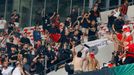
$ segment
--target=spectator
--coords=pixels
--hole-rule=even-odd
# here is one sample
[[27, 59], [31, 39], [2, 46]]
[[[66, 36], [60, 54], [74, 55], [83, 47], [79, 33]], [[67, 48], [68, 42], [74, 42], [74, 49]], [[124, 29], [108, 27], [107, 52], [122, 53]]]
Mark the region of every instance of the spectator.
[[8, 54], [12, 53], [11, 52], [11, 48], [14, 46], [16, 46], [17, 49], [17, 46], [13, 43], [14, 39], [13, 37], [10, 37], [9, 40], [10, 41], [6, 43], [7, 51]]
[[19, 53], [23, 56], [21, 57], [27, 58], [28, 63], [30, 63], [32, 59], [32, 57], [30, 55], [29, 44], [24, 44], [22, 49]]
[[6, 28], [7, 21], [3, 19], [5, 18], [2, 16], [0, 16], [0, 32], [4, 32], [5, 26]]
[[41, 59], [44, 58], [40, 55], [37, 55], [33, 60], [32, 64], [31, 65], [31, 71], [35, 74], [43, 75], [44, 67], [42, 63], [42, 61], [45, 61]]
[[101, 0], [96, 0], [95, 5], [94, 3], [94, 7], [97, 6], [98, 10], [101, 11]]
[[100, 12], [97, 6], [94, 6], [92, 10], [90, 11], [91, 15], [90, 16], [91, 20], [95, 20], [95, 22], [100, 23], [101, 21], [101, 17]]
[[59, 28], [60, 20], [60, 16], [57, 12], [57, 15], [54, 11], [54, 13], [50, 18], [52, 22], [52, 25], [53, 23], [55, 27], [58, 28]]
[[71, 55], [71, 50], [68, 49], [66, 43], [63, 45], [63, 49], [60, 50], [60, 55], [62, 56], [60, 56], [62, 60], [66, 60], [72, 58], [70, 57]]
[[[22, 66], [20, 62], [18, 60], [16, 63], [16, 67], [14, 69], [12, 73], [12, 75], [26, 75], [26, 72], [24, 71]], [[29, 75], [28, 73], [27, 75]]]
[[93, 21], [92, 19], [91, 24], [89, 27], [89, 34], [88, 32], [89, 41], [96, 40], [97, 38], [97, 25], [94, 19]]
[[65, 21], [66, 22], [64, 22], [66, 27], [70, 27], [71, 25], [71, 18], [69, 17], [67, 17]]
[[13, 32], [15, 28], [15, 24], [13, 22], [9, 22], [7, 28], [8, 26], [8, 34], [12, 33]]
[[82, 28], [82, 32], [84, 36], [84, 37], [88, 35], [89, 29], [88, 30], [90, 23], [89, 16], [88, 12], [87, 14], [86, 12], [82, 18], [81, 23]]
[[42, 22], [43, 26], [43, 29], [44, 31], [49, 29], [50, 25], [50, 20], [48, 16], [47, 15], [44, 17], [42, 17], [42, 20], [43, 24]]
[[63, 24], [65, 23], [60, 23], [59, 32], [61, 35], [61, 37], [59, 41], [60, 42], [63, 44], [63, 43], [68, 42], [68, 40], [66, 35], [67, 31], [67, 27]]
[[122, 28], [124, 24], [124, 21], [121, 15], [114, 21], [114, 24], [112, 26], [114, 33], [115, 31], [118, 32], [122, 31]]
[[35, 42], [36, 44], [36, 42], [41, 40], [41, 33], [39, 29], [40, 29], [39, 26], [35, 26], [35, 30], [33, 32], [33, 37]]
[[24, 70], [26, 70], [29, 74], [30, 72], [30, 65], [28, 63], [27, 58], [23, 58], [23, 64]]
[[73, 8], [70, 15], [71, 21], [71, 25], [75, 25], [74, 24], [77, 19], [78, 15], [78, 13], [75, 8]]
[[30, 39], [28, 38], [26, 33], [24, 33], [20, 40], [21, 44], [27, 44], [25, 43], [30, 44]]
[[15, 46], [12, 46], [11, 48], [11, 52], [12, 53], [8, 54], [9, 60], [11, 64], [11, 66], [15, 66], [16, 61], [17, 63], [18, 56], [18, 52]]
[[128, 1], [126, 0], [121, 6], [121, 15], [123, 16], [124, 20], [127, 20], [128, 18], [127, 14], [128, 8]]
[[114, 15], [114, 11], [113, 10], [109, 16], [108, 14], [108, 25], [107, 25], [110, 32], [113, 32], [112, 25], [113, 25], [116, 18]]
[[81, 43], [82, 35], [83, 35], [81, 31], [79, 30], [75, 30], [72, 38], [76, 43], [76, 45], [79, 45]]
[[2, 75], [11, 75], [11, 74], [13, 67], [9, 66], [9, 62], [7, 61], [3, 58], [2, 65], [3, 69], [2, 67]]
[[[78, 74], [82, 72], [82, 68], [83, 64], [81, 63], [83, 63], [82, 52], [80, 50], [77, 54], [73, 45], [73, 59], [74, 71], [75, 74]], [[79, 62], [78, 63], [78, 61], [79, 61]]]
[[11, 15], [11, 22], [15, 24], [15, 28], [16, 26], [18, 29], [19, 25], [20, 19], [19, 13], [18, 15], [16, 10], [14, 10]]
[[54, 51], [51, 50], [53, 49], [49, 46], [48, 46], [46, 55], [48, 58], [48, 59], [47, 63], [48, 61], [47, 66], [49, 67], [53, 65], [57, 59], [57, 57]]
[[49, 29], [48, 31], [50, 34], [54, 34], [59, 32], [59, 29], [55, 27], [55, 26], [54, 22]]

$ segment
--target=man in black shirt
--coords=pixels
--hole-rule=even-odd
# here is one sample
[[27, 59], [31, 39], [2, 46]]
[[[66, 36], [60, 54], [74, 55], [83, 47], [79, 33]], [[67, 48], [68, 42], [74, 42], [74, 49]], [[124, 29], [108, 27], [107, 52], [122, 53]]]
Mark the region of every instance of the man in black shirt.
[[23, 36], [20, 40], [20, 42], [23, 44], [30, 44], [30, 42], [29, 38], [28, 38], [26, 33], [25, 32]]
[[12, 22], [19, 22], [19, 17], [20, 19], [19, 13], [18, 15], [16, 10], [15, 9], [11, 15], [11, 18]]
[[112, 30], [112, 25], [113, 25], [116, 18], [114, 15], [114, 11], [112, 11], [110, 15], [108, 17], [108, 27], [110, 32], [112, 32], [113, 28]]
[[11, 23], [12, 21], [15, 25], [15, 27], [19, 27], [20, 15], [16, 13], [18, 12], [16, 11], [15, 9], [11, 15]]
[[50, 20], [47, 15], [44, 17], [42, 17], [43, 31], [44, 29], [44, 31], [49, 29], [50, 25]]
[[100, 11], [99, 11], [97, 6], [95, 6], [94, 5], [93, 10], [90, 11], [91, 15], [89, 16], [91, 16], [91, 20], [95, 20], [96, 22], [100, 22], [99, 21], [101, 18]]
[[[72, 54], [71, 50], [67, 48], [67, 44], [66, 43], [63, 45], [63, 49], [61, 49], [59, 50], [61, 61], [66, 60], [72, 59], [71, 58]], [[68, 63], [69, 63], [69, 62], [68, 61]]]
[[6, 43], [7, 51], [8, 55], [9, 54], [11, 53], [11, 49], [13, 45], [16, 49], [17, 47], [17, 45], [13, 44], [14, 39], [15, 38], [11, 37], [9, 38], [9, 42]]
[[81, 39], [83, 34], [80, 30], [75, 30], [73, 34], [73, 35], [72, 39], [76, 42], [76, 46], [77, 45], [81, 43]]
[[97, 38], [96, 34], [97, 32], [97, 26], [95, 20], [93, 20], [92, 19], [91, 24], [89, 27], [89, 32], [88, 37], [89, 39], [88, 40], [90, 41], [98, 39]]
[[125, 23], [121, 15], [114, 21], [114, 24], [112, 26], [113, 30], [117, 32], [118, 32], [122, 31], [122, 28]]
[[47, 66], [48, 67], [49, 67], [53, 65], [57, 59], [55, 52], [53, 51], [52, 50], [50, 46], [49, 45], [47, 51], [46, 56], [48, 57], [47, 61], [48, 59], [47, 63], [48, 61]]
[[76, 9], [73, 8], [70, 16], [72, 24], [73, 25], [75, 21], [76, 21], [78, 16], [78, 11], [77, 13]]
[[90, 14], [86, 13], [85, 13], [82, 18], [81, 21], [82, 31], [83, 35], [86, 35], [84, 36], [88, 35], [88, 34], [89, 28], [88, 30], [90, 23], [90, 18], [89, 20]]
[[11, 52], [12, 53], [8, 54], [9, 60], [12, 66], [15, 66], [16, 61], [17, 63], [18, 56], [18, 52], [15, 46], [13, 46], [15, 45], [11, 46]]

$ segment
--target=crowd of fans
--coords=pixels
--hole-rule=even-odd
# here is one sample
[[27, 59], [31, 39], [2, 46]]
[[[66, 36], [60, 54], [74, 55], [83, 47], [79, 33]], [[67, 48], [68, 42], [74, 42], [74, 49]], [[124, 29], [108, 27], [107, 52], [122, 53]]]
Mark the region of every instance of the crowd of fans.
[[[82, 50], [77, 53], [77, 51], [75, 51], [74, 47], [84, 42], [91, 41], [95, 40], [102, 37], [103, 33], [105, 33], [110, 36], [111, 41], [115, 42], [116, 46], [118, 46], [113, 54], [113, 63], [117, 65], [130, 63], [129, 62], [129, 60], [132, 64], [134, 57], [133, 59], [134, 56], [130, 54], [124, 53], [123, 49], [128, 49], [130, 44], [131, 48], [132, 46], [132, 36], [130, 33], [131, 30], [125, 25], [128, 23], [127, 15], [128, 3], [124, 2], [121, 7], [118, 7], [113, 11], [111, 13], [108, 17], [108, 24], [106, 29], [104, 25], [101, 25], [101, 18], [99, 4], [97, 3], [96, 2], [94, 6], [90, 12], [83, 11], [81, 15], [79, 16], [78, 17], [77, 11], [73, 8], [71, 15], [66, 18], [65, 22], [61, 22], [60, 20], [60, 16], [59, 14], [54, 12], [52, 16], [48, 17], [50, 16], [47, 15], [43, 17], [39, 17], [43, 20], [37, 21], [33, 31], [33, 38], [34, 42], [32, 44], [31, 39], [28, 38], [28, 33], [26, 32], [21, 32], [19, 24], [20, 24], [20, 17], [16, 10], [15, 9], [11, 15], [11, 16], [9, 21], [5, 20], [2, 15], [0, 18], [0, 40], [1, 44], [0, 49], [0, 65], [1, 75], [33, 75], [35, 74], [44, 75], [44, 69], [46, 68], [48, 73], [52, 70], [48, 69], [51, 67], [53, 68], [51, 69], [58, 68], [65, 63], [69, 63], [69, 62], [73, 61], [74, 69], [74, 73], [79, 73], [83, 71], [91, 71], [95, 70], [100, 69], [99, 65], [99, 61], [95, 58], [95, 56], [93, 52], [89, 53], [86, 50], [86, 54], [84, 58], [84, 60], [82, 56]], [[128, 58], [126, 56], [126, 62], [124, 62], [118, 61], [125, 57], [125, 54], [127, 54]], [[68, 60], [67, 61], [59, 64], [55, 67], [52, 67], [54, 65], [64, 60]], [[43, 30], [43, 35], [40, 30], [39, 26], [42, 25]], [[44, 35], [44, 39], [40, 36]], [[81, 64], [84, 62], [86, 64]], [[112, 35], [113, 38], [111, 38]]]

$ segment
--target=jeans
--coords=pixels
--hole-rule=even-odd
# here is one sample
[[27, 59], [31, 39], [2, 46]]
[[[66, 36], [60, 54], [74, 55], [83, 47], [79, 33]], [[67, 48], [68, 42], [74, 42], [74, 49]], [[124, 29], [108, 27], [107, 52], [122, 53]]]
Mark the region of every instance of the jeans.
[[134, 63], [134, 57], [132, 57], [128, 56], [128, 58], [127, 56], [124, 62], [124, 64], [129, 64]]

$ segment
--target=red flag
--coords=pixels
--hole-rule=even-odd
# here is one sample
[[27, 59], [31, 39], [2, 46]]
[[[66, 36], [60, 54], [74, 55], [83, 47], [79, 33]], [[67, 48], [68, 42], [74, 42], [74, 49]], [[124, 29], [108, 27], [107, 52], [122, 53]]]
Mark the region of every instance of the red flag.
[[61, 34], [57, 33], [55, 34], [50, 34], [50, 38], [55, 42], [58, 42], [61, 37]]

